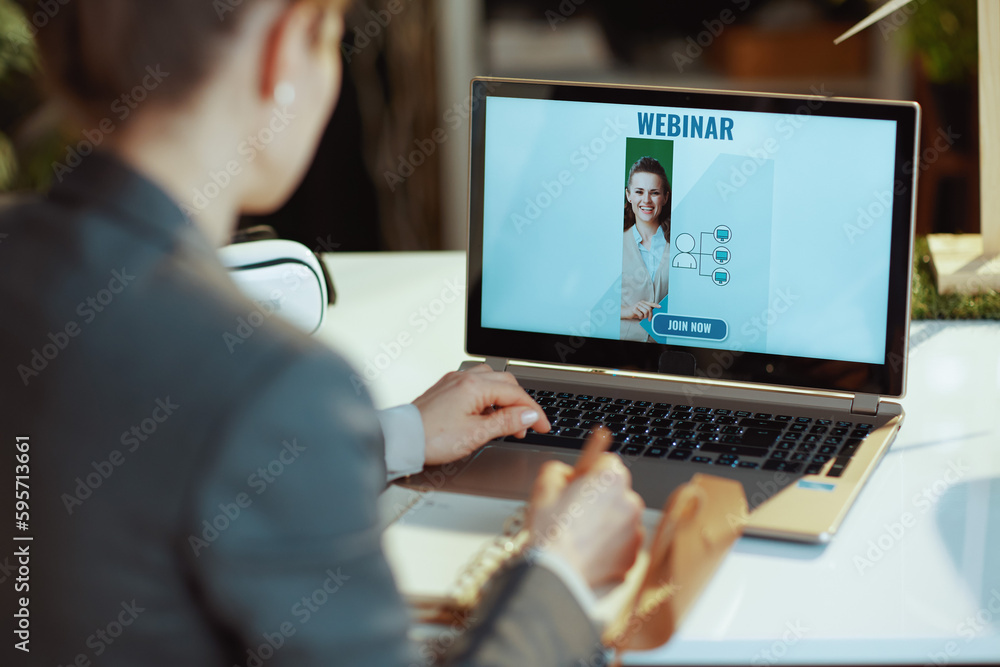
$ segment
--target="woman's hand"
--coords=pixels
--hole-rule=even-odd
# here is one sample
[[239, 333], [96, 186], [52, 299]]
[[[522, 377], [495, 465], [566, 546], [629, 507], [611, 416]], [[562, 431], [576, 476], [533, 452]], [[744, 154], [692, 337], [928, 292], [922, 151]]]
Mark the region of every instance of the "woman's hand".
[[621, 312], [621, 319], [630, 319], [634, 320], [651, 319], [655, 309], [661, 308], [660, 304], [651, 302], [644, 300], [640, 300], [631, 306], [623, 306]]
[[524, 437], [529, 426], [542, 433], [548, 432], [551, 427], [542, 409], [519, 385], [513, 374], [502, 372], [496, 372], [484, 364], [465, 371], [449, 373], [413, 402], [421, 413], [425, 434], [425, 462], [429, 465], [448, 463], [468, 455], [490, 440], [509, 435]]
[[641, 523], [643, 500], [632, 490], [630, 473], [617, 455], [605, 453], [582, 475], [563, 462], [551, 461], [543, 465], [536, 480], [528, 514], [528, 526], [532, 546], [558, 555], [578, 571], [592, 588], [621, 582], [632, 565], [643, 542], [644, 530]]

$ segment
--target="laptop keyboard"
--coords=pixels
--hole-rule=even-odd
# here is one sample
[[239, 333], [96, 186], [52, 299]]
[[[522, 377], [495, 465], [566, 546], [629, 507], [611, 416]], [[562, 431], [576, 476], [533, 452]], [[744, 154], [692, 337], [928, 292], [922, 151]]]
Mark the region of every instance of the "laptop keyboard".
[[526, 388], [545, 412], [552, 425], [551, 433], [543, 434], [530, 430], [524, 439], [508, 437], [509, 441], [581, 450], [586, 437], [602, 424], [615, 436], [610, 450], [623, 456], [686, 461], [704, 464], [802, 474], [820, 474], [827, 466], [826, 477], [840, 477], [864, 439], [874, 428], [873, 424], [813, 417], [765, 413], [732, 408], [686, 405]]

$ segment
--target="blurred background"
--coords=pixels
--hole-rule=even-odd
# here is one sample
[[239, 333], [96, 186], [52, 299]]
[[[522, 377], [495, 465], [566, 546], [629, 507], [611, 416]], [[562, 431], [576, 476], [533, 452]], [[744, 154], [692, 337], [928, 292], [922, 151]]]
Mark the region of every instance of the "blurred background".
[[[462, 249], [465, 245], [469, 79], [481, 75], [837, 95], [917, 100], [924, 106], [924, 140], [950, 130], [960, 136], [952, 148], [921, 167], [917, 233], [979, 231], [976, 0], [919, 0], [837, 47], [832, 40], [885, 0], [357, 0], [351, 10], [342, 49], [346, 73], [342, 97], [308, 176], [288, 204], [274, 215], [242, 221], [246, 225], [264, 222], [319, 252]], [[53, 162], [64, 160], [73, 131], [43, 95], [31, 35], [45, 24], [45, 14], [36, 1], [0, 0], [0, 191], [46, 189], [53, 178]]]

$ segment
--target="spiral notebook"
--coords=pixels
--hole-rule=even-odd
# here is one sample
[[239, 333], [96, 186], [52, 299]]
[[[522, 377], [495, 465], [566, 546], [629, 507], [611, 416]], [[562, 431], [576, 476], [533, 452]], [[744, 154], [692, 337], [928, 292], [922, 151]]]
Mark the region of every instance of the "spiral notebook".
[[[596, 618], [608, 628], [604, 640], [611, 646], [639, 648], [657, 646], [667, 641], [682, 617], [707, 583], [742, 530], [747, 515], [746, 502], [741, 486], [733, 481], [700, 474], [673, 494], [662, 511], [648, 509], [642, 514], [648, 540], [622, 584], [598, 591]], [[524, 502], [436, 491], [414, 494], [408, 503], [397, 507], [396, 518], [384, 532], [383, 547], [398, 586], [418, 621], [450, 622], [474, 609], [487, 582], [508, 560], [519, 555], [527, 544], [527, 532], [523, 530], [526, 506]]]

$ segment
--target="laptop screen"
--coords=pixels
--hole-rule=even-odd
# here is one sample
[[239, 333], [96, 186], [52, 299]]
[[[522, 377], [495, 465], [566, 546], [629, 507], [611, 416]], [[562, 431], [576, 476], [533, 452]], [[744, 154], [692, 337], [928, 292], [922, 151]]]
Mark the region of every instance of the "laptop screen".
[[520, 359], [672, 373], [693, 358], [695, 374], [726, 379], [897, 395], [902, 393], [917, 109], [912, 105], [806, 98], [479, 80], [474, 85], [470, 253], [469, 353]]

